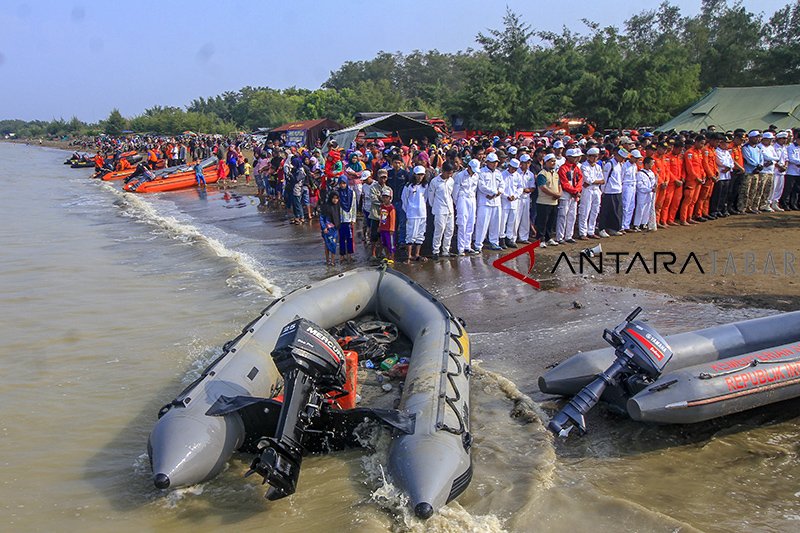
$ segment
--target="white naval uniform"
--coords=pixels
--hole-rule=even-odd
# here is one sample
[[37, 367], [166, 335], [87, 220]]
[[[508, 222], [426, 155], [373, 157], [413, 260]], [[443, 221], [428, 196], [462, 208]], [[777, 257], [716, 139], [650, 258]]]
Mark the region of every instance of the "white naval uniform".
[[453, 198], [456, 205], [457, 247], [458, 252], [461, 253], [466, 250], [470, 249], [475, 226], [476, 214], [476, 196], [478, 181], [478, 172], [473, 172], [471, 176], [469, 167], [468, 167], [455, 175], [453, 179]]
[[[779, 170], [778, 165], [775, 165], [774, 169], [773, 188], [772, 202], [778, 202], [780, 199], [783, 193], [786, 172]], [[778, 163], [785, 169], [788, 161], [788, 145], [781, 146], [774, 141], [775, 150], [778, 156]]]
[[[516, 241], [516, 220], [518, 216], [520, 201], [520, 197], [525, 186], [522, 176], [517, 170], [510, 172], [507, 170], [502, 173], [504, 187], [501, 196], [501, 204], [502, 210], [500, 228], [500, 237]], [[513, 201], [508, 198], [515, 197]]]
[[404, 187], [401, 194], [401, 198], [403, 210], [406, 215], [406, 244], [412, 244], [419, 245], [423, 244], [425, 236], [427, 214], [426, 199], [427, 188], [424, 184], [416, 184], [410, 183]]
[[622, 217], [622, 230], [629, 230], [633, 219], [636, 197], [636, 176], [638, 172], [637, 164], [627, 161], [622, 166], [622, 206], [623, 210]]
[[[518, 235], [518, 239], [522, 241], [529, 241], [531, 221], [530, 219], [531, 203], [530, 193], [523, 193], [520, 199], [520, 204], [517, 213], [514, 235]], [[533, 190], [536, 186], [536, 179], [534, 174], [529, 170], [522, 172], [518, 170], [524, 182], [524, 188]]]
[[580, 166], [584, 177], [583, 188], [579, 205], [578, 218], [578, 229], [579, 235], [584, 237], [595, 234], [596, 227], [596, 223], [599, 212], [602, 193], [602, 186], [597, 184], [598, 181], [602, 181], [604, 176], [600, 163], [591, 164], [587, 160]]
[[449, 254], [454, 231], [453, 180], [452, 178], [445, 180], [439, 174], [429, 183], [427, 192], [428, 202], [431, 206], [434, 217], [434, 231], [432, 247], [433, 254], [439, 254], [440, 251], [445, 254]]
[[481, 251], [488, 232], [489, 242], [495, 246], [499, 246], [499, 230], [501, 214], [501, 206], [500, 197], [487, 198], [487, 195], [493, 195], [503, 190], [503, 181], [501, 173], [497, 168], [492, 172], [488, 167], [483, 167], [478, 175], [476, 227], [473, 250]]
[[649, 222], [653, 200], [653, 188], [657, 181], [655, 173], [651, 170], [641, 169], [636, 176], [636, 202], [635, 213], [633, 221], [634, 227], [638, 227]]

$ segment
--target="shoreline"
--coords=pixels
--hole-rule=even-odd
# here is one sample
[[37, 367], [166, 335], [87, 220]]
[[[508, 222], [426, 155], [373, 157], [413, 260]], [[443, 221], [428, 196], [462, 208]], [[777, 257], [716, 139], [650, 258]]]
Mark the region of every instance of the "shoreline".
[[[546, 284], [549, 288], [566, 288], [584, 283], [599, 283], [605, 286], [647, 291], [686, 301], [714, 304], [723, 308], [733, 309], [753, 307], [786, 311], [800, 309], [800, 223], [800, 211], [754, 215], [733, 216], [688, 227], [673, 227], [652, 232], [630, 233], [624, 236], [535, 250], [536, 263], [530, 277], [550, 279]], [[601, 244], [603, 250], [602, 273], [598, 273], [587, 264], [580, 265], [580, 251]], [[256, 197], [256, 187], [252, 179], [250, 184], [241, 182], [218, 188], [224, 192]], [[5, 140], [7, 142], [75, 151], [66, 142], [17, 140]], [[663, 268], [664, 254], [674, 254], [675, 261], [671, 273]], [[509, 264], [521, 273], [527, 271], [527, 260], [523, 257]], [[506, 253], [486, 253], [483, 259], [489, 264]], [[518, 283], [497, 270], [497, 279]], [[269, 207], [279, 217], [282, 209]], [[444, 261], [459, 261], [458, 257]], [[319, 231], [313, 231], [314, 239]]]

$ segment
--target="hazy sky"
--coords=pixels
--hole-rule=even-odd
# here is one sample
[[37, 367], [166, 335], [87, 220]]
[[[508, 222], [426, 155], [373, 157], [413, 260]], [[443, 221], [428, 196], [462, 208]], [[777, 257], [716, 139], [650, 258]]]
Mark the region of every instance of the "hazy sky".
[[[409, 52], [415, 49], [453, 52], [475, 46], [474, 37], [478, 32], [501, 27], [506, 4], [536, 29], [558, 31], [566, 25], [584, 34], [583, 17], [606, 25], [620, 26], [631, 15], [657, 7], [661, 0], [603, 2], [515, 0], [402, 1], [249, 0], [140, 0], [133, 2], [100, 1], [0, 0], [0, 118], [45, 119], [78, 117], [89, 122], [105, 118], [115, 106], [128, 118], [154, 105], [186, 106], [197, 96], [211, 96], [246, 86], [318, 88], [334, 70], [347, 60], [371, 59], [379, 50]], [[748, 0], [743, 3], [749, 10], [770, 15], [790, 0]], [[699, 12], [700, 0], [673, 0], [687, 16]]]

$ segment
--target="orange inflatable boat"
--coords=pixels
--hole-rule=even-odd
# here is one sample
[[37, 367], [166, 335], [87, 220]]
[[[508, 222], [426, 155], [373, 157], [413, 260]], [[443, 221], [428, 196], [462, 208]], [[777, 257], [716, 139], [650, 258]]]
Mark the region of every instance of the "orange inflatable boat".
[[[194, 167], [189, 165], [182, 165], [157, 171], [154, 177], [138, 176], [124, 185], [123, 190], [130, 192], [146, 193], [172, 191], [193, 187], [197, 184], [195, 176]], [[204, 175], [207, 184], [215, 183], [218, 179], [216, 170], [217, 158], [213, 156], [200, 162]]]

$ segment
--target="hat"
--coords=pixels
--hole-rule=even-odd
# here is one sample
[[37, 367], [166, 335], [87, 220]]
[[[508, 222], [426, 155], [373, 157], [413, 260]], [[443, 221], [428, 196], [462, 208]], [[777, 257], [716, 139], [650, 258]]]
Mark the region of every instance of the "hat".
[[772, 139], [774, 138], [774, 134], [773, 133], [769, 131], [765, 131], [762, 135], [762, 138], [765, 139]]
[[473, 171], [473, 172], [477, 172], [479, 170], [480, 166], [480, 161], [477, 159], [471, 159], [468, 164], [469, 166]]
[[498, 155], [497, 157], [496, 153], [493, 152], [488, 155], [487, 154], [486, 161], [489, 162], [497, 162], [498, 160]]
[[761, 135], [761, 133], [757, 130], [752, 130], [748, 133], [748, 137], [751, 138], [756, 137]]
[[623, 158], [627, 158], [631, 155], [630, 154], [626, 149], [622, 148], [620, 148], [617, 152], [618, 155]]
[[565, 155], [568, 157], [579, 157], [582, 155], [582, 151], [578, 148], [571, 148], [567, 150]]
[[339, 183], [347, 183], [348, 180], [346, 176], [343, 175], [339, 177]]
[[361, 179], [363, 179], [365, 180], [372, 176], [372, 172], [368, 170], [364, 170], [361, 174]]
[[381, 196], [386, 196], [391, 197], [393, 196], [393, 192], [391, 188], [389, 187], [383, 187], [381, 190]]
[[788, 138], [788, 132], [786, 131], [782, 131], [778, 133], [775, 136], [776, 139], [784, 138]]
[[548, 161], [556, 159], [556, 158], [555, 154], [550, 153], [550, 154], [545, 155], [544, 160], [544, 162], [548, 162]]
[[644, 132], [642, 135], [642, 137], [649, 138], [654, 136], [653, 133], [649, 132]]
[[519, 159], [520, 163], [529, 162], [531, 159], [529, 155], [527, 154], [523, 154]]
[[519, 168], [520, 162], [520, 161], [514, 158], [510, 160], [509, 165], [513, 168]]
[[591, 148], [586, 151], [586, 155], [590, 156], [593, 155], [599, 155], [600, 152], [598, 148], [594, 147]]
[[642, 158], [642, 155], [640, 151], [635, 149], [634, 150], [630, 152], [630, 156], [637, 159]]
[[494, 136], [493, 139], [494, 142], [499, 141], [499, 136]]
[[620, 145], [632, 143], [633, 142], [629, 136], [625, 135], [620, 138], [619, 143]]
[[553, 148], [557, 149], [562, 148], [564, 148], [564, 145], [562, 141], [558, 140], [553, 143]]
[[413, 168], [413, 173], [416, 174], [425, 174], [426, 172], [425, 167], [418, 165]]
[[377, 175], [379, 177], [383, 176], [387, 176], [388, 178], [388, 173], [387, 169], [383, 168], [378, 170]]
[[516, 155], [518, 150], [517, 149], [516, 147], [512, 146], [507, 150], [510, 155]]

